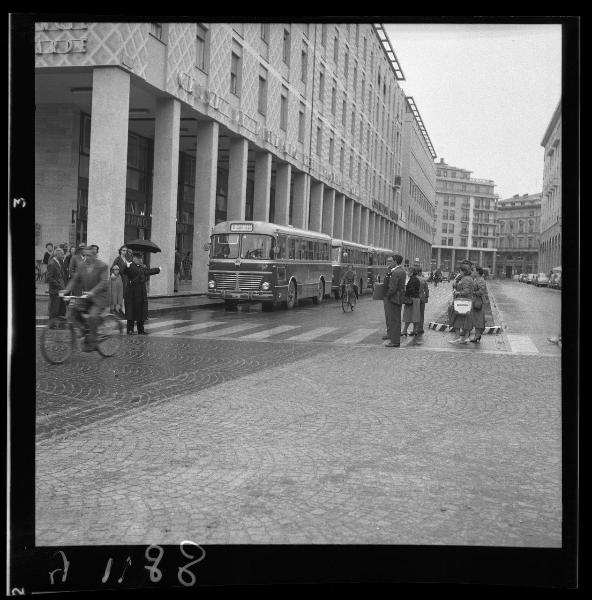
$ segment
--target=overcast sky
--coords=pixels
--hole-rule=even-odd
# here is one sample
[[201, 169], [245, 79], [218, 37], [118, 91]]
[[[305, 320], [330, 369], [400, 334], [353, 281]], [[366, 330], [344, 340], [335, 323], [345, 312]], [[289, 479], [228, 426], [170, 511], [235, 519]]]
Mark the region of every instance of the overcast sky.
[[501, 198], [542, 191], [543, 149], [540, 144], [561, 95], [561, 25], [537, 25], [395, 24], [383, 23], [405, 77], [400, 83], [406, 95], [413, 97], [436, 152], [438, 162], [442, 157], [450, 165], [470, 170], [475, 178], [495, 180], [495, 191]]

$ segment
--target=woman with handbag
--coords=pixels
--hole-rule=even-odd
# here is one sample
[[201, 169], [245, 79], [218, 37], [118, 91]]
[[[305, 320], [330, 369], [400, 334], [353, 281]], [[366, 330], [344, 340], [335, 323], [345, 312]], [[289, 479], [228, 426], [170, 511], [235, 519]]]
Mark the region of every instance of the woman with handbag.
[[480, 267], [476, 267], [474, 285], [472, 311], [472, 324], [475, 329], [475, 333], [473, 338], [468, 341], [478, 343], [485, 328], [485, 317], [483, 305], [485, 301], [487, 293], [487, 289], [484, 277], [483, 276], [483, 269]]
[[409, 335], [414, 336], [418, 334], [419, 328], [419, 323], [421, 319], [420, 300], [420, 281], [418, 277], [418, 269], [412, 268], [410, 271], [410, 276], [405, 289], [404, 305], [402, 321], [403, 321], [403, 329], [400, 336], [408, 336], [407, 331], [410, 323], [413, 323], [413, 330]]
[[469, 262], [463, 262], [460, 266], [461, 272], [453, 284], [454, 292], [453, 306], [454, 310], [453, 315], [453, 319], [451, 325], [456, 337], [447, 342], [457, 344], [464, 344], [468, 343], [469, 332], [472, 328], [472, 316], [471, 312], [474, 288], [474, 281], [471, 275], [472, 268]]

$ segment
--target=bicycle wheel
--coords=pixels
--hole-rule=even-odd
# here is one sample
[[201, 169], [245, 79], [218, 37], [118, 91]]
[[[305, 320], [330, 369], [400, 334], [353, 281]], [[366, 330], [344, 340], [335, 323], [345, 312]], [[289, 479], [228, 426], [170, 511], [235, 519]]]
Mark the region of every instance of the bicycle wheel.
[[48, 326], [41, 331], [40, 350], [45, 360], [51, 364], [62, 364], [71, 356], [75, 343], [75, 331], [66, 317], [55, 317], [49, 321]]
[[120, 320], [113, 315], [108, 315], [104, 316], [97, 328], [97, 350], [101, 356], [106, 357], [113, 356], [119, 348], [122, 340], [123, 332], [123, 327]]
[[341, 305], [343, 312], [347, 312], [349, 305], [349, 294], [346, 289], [341, 295]]

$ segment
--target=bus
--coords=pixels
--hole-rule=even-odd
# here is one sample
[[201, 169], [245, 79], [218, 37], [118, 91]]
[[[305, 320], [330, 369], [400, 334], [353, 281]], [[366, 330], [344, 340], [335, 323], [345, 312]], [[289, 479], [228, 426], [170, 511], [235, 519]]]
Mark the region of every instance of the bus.
[[311, 298], [314, 304], [320, 304], [331, 289], [332, 266], [331, 259], [331, 237], [325, 234], [261, 221], [225, 221], [214, 226], [210, 238], [208, 272], [208, 298], [223, 298], [228, 307], [236, 306], [239, 301], [262, 302], [262, 310], [272, 310], [277, 304], [292, 310], [300, 299]]
[[386, 262], [388, 257], [394, 255], [393, 251], [389, 249], [376, 247], [370, 247], [368, 274], [368, 281], [369, 287], [373, 287], [375, 283], [379, 283], [383, 281], [387, 268]]
[[333, 272], [331, 289], [336, 299], [339, 299], [341, 295], [340, 285], [341, 277], [350, 265], [355, 272], [355, 283], [358, 287], [358, 293], [362, 295], [367, 287], [369, 258], [371, 250], [369, 246], [338, 239], [332, 239], [332, 266]]

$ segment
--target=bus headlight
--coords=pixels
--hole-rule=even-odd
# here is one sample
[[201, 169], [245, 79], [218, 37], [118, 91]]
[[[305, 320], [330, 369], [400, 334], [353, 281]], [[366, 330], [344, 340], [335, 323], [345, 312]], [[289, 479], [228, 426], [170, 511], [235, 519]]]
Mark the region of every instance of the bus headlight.
[[261, 284], [261, 288], [264, 292], [265, 291], [269, 290], [270, 286], [270, 282], [269, 282], [266, 281]]
[[210, 289], [214, 289], [215, 287], [215, 282], [214, 280], [210, 280], [208, 283], [208, 288]]

